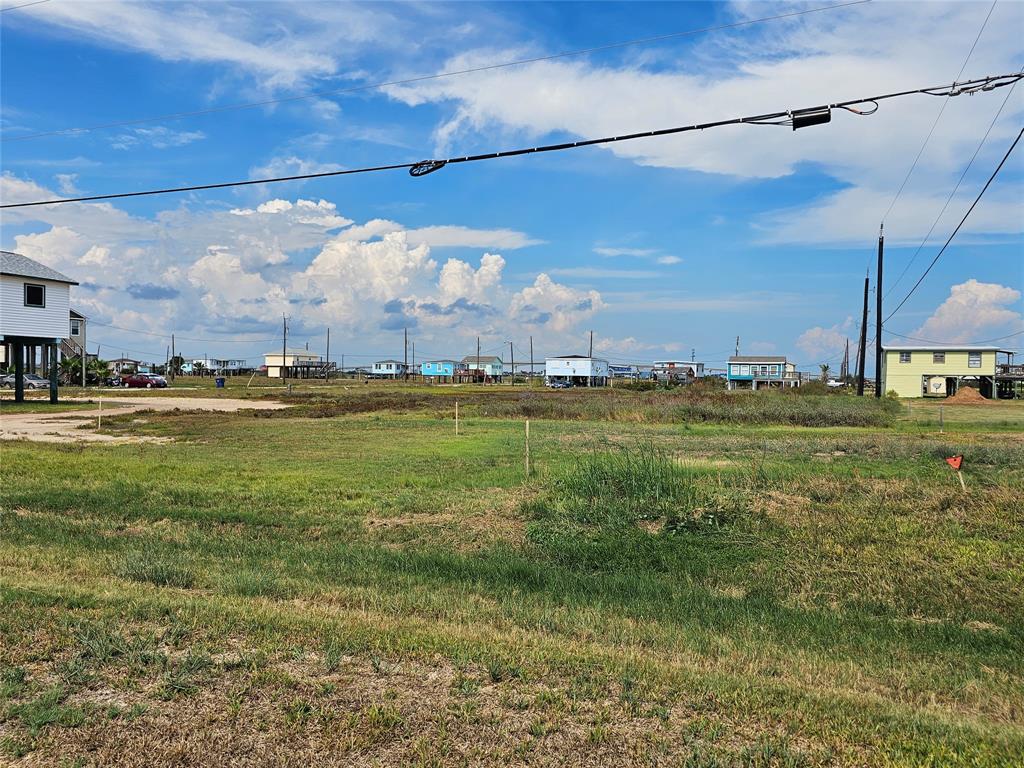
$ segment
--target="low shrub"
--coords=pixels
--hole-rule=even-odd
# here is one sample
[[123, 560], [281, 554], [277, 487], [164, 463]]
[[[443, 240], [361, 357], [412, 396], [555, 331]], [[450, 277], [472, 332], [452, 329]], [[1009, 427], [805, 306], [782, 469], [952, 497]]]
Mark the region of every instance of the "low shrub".
[[296, 394], [282, 396], [294, 408], [251, 412], [257, 418], [331, 417], [378, 412], [402, 413], [427, 412], [439, 418], [453, 418], [456, 398], [464, 418], [480, 417], [663, 423], [692, 422], [810, 426], [889, 426], [899, 413], [899, 405], [886, 399], [860, 398], [830, 391], [818, 382], [808, 382], [808, 386], [781, 391], [728, 392], [717, 378], [686, 384], [668, 384], [642, 381], [621, 383], [610, 389], [583, 388], [555, 391], [499, 386], [488, 392], [445, 390], [441, 392], [417, 392], [372, 390], [343, 394]]

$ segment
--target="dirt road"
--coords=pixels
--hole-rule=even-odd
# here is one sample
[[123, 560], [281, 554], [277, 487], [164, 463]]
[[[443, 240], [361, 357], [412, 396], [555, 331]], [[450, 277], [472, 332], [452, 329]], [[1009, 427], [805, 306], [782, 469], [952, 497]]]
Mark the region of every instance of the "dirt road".
[[[38, 412], [32, 413], [5, 413], [0, 410], [0, 440], [16, 440], [20, 439], [44, 442], [100, 442], [104, 443], [161, 442], [167, 438], [108, 435], [80, 427], [84, 424], [90, 424], [95, 427], [99, 405], [96, 410], [84, 411], [80, 410], [57, 413]], [[144, 410], [199, 410], [232, 412], [242, 409], [277, 409], [288, 407], [283, 403], [225, 398], [202, 398], [163, 396], [152, 397], [101, 397], [104, 413], [111, 415], [129, 413]], [[73, 399], [66, 402], [77, 402]]]

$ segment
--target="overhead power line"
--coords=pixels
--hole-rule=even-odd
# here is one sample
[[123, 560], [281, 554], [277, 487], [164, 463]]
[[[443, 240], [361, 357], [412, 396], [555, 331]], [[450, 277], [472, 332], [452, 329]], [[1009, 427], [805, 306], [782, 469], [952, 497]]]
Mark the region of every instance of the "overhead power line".
[[[51, 136], [71, 135], [98, 130], [195, 117], [231, 111], [237, 111], [334, 95], [342, 95], [465, 75], [601, 52], [630, 46], [655, 43], [684, 37], [737, 28], [868, 3], [872, 0], [855, 0], [846, 2], [731, 23], [606, 44], [593, 47], [481, 66], [343, 88], [317, 91], [304, 94], [160, 115], [143, 118], [115, 121], [83, 127], [59, 129], [0, 139], [4, 142], [23, 141]], [[43, 3], [49, 0], [36, 0]]]
[[443, 159], [436, 159], [261, 179], [193, 185], [150, 190], [6, 204], [0, 205], [0, 209], [21, 208], [44, 205], [117, 199], [305, 180], [404, 169], [414, 177], [425, 176], [449, 165], [475, 162], [609, 144], [638, 139], [680, 134], [732, 125], [786, 126], [795, 129], [831, 122], [831, 110], [842, 109], [858, 115], [870, 115], [876, 112], [881, 101], [912, 95], [950, 96], [982, 92], [1013, 84], [1024, 77], [1024, 71], [1004, 75], [987, 77], [945, 85], [889, 93], [842, 101], [814, 107], [780, 111], [750, 116], [600, 138]]
[[991, 132], [1006, 106], [1016, 87], [1016, 82], [1008, 90], [1005, 98], [993, 118], [970, 159], [923, 239], [896, 279], [882, 297], [886, 298], [892, 293], [915, 262], [918, 256], [930, 238], [933, 232], [938, 225], [988, 138]]
[[[948, 97], [942, 103], [940, 108], [924, 141], [894, 197], [881, 220], [883, 224], [893, 209], [905, 188], [933, 134], [949, 102]], [[959, 81], [986, 27], [998, 0], [993, 0], [986, 16], [955, 79]]]
[[[279, 341], [280, 338], [236, 340], [237, 339], [213, 339], [193, 338], [175, 335], [176, 339], [182, 341], [213, 343], [273, 343]], [[129, 333], [145, 335], [167, 340], [171, 339], [172, 333], [159, 333], [137, 329], [127, 328], [111, 324], [102, 323], [91, 319], [90, 324], [118, 330]]]
[[17, 10], [45, 3], [51, 0], [34, 0], [31, 2], [29, 2], [18, 5], [0, 8], [0, 12], [4, 12]]
[[989, 343], [999, 341], [1024, 335], [1024, 330], [998, 337], [981, 340], [977, 340], [965, 342], [942, 342], [901, 334], [885, 329], [884, 332], [897, 337], [920, 342], [939, 345], [949, 345], [960, 344], [973, 345]]
[[1023, 127], [1008, 149], [1000, 162], [958, 224], [942, 247], [935, 256], [924, 272], [911, 289], [892, 312], [886, 317], [883, 323], [889, 321], [904, 305], [918, 288], [958, 233], [989, 187], [1003, 168], [1006, 162], [1024, 134]]

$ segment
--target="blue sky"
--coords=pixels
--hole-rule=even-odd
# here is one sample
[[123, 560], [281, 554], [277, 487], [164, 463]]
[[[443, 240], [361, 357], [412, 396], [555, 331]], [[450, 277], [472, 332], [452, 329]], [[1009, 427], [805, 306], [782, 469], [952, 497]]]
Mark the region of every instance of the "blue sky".
[[[277, 347], [282, 312], [291, 316], [292, 338], [321, 352], [330, 326], [333, 356], [400, 356], [402, 327], [408, 327], [419, 357], [466, 355], [480, 334], [485, 350], [525, 349], [531, 335], [537, 355], [585, 351], [590, 329], [599, 352], [614, 361], [696, 356], [719, 366], [740, 335], [741, 352], [785, 354], [807, 367], [839, 360], [847, 337], [855, 340], [864, 271], [873, 264], [877, 227], [944, 102], [923, 95], [885, 103], [872, 118], [837, 113], [831, 124], [800, 131], [749, 126], [449, 168], [418, 180], [400, 172], [131, 200], [3, 211], [1, 243], [79, 279], [72, 301], [96, 322], [91, 337], [109, 351], [161, 360], [173, 330], [185, 355], [253, 356]], [[9, 202], [351, 168], [665, 127], [953, 81], [992, 3], [895, 3], [881, 2], [485, 72], [191, 117], [34, 138], [31, 134], [351, 87], [764, 17], [828, 3], [493, 4], [163, 3], [54, 1], [2, 13], [2, 197]], [[951, 248], [888, 328], [940, 342], [989, 339], [1024, 330], [1023, 153], [1016, 154]], [[888, 276], [894, 281], [924, 238], [1007, 93], [950, 99], [917, 168], [886, 221]], [[886, 301], [894, 307], [945, 239], [1018, 131], [1024, 112], [1024, 87], [1007, 100], [990, 135], [932, 236]], [[1024, 5], [999, 2], [965, 70], [966, 77], [1019, 69]]]

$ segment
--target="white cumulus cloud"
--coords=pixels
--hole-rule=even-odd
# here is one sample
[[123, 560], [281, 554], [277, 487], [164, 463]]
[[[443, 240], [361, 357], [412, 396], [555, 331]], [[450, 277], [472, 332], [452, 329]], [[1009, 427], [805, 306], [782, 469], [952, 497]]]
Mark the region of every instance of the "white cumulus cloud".
[[1013, 288], [996, 283], [984, 283], [972, 278], [963, 283], [952, 286], [948, 297], [919, 328], [909, 335], [938, 342], [961, 343], [1020, 331], [1024, 325], [1024, 316], [1012, 306], [1021, 300], [1021, 292]]

